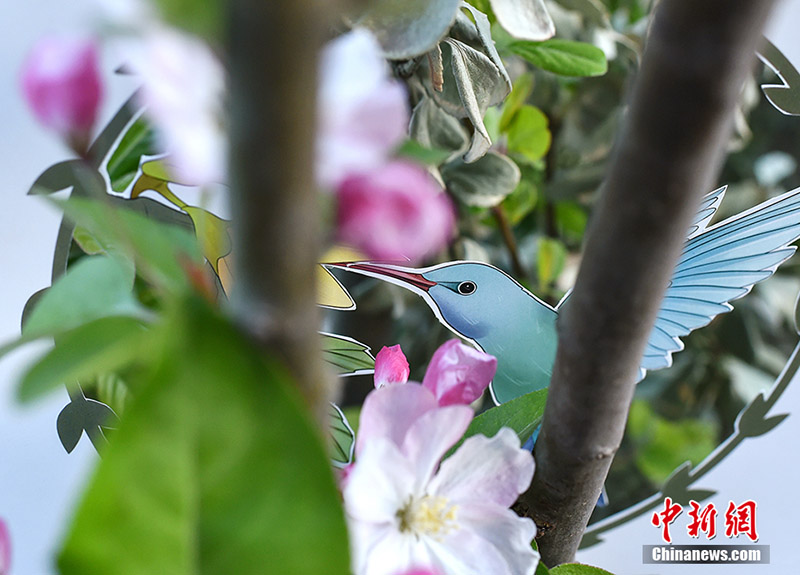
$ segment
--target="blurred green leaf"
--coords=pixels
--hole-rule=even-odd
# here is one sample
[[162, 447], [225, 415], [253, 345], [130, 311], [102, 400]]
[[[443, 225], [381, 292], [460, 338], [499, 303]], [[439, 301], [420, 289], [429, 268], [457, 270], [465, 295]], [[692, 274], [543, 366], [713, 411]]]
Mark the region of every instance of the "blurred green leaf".
[[368, 373], [373, 370], [375, 361], [370, 352], [369, 347], [349, 337], [327, 333], [322, 333], [322, 341], [323, 357], [326, 362], [333, 366], [339, 375], [350, 375]]
[[588, 216], [585, 210], [578, 204], [574, 202], [559, 202], [555, 204], [555, 220], [560, 233], [566, 238], [579, 243], [584, 235], [588, 221]]
[[33, 400], [63, 384], [72, 385], [84, 378], [90, 378], [122, 368], [137, 360], [142, 358], [148, 348], [148, 334], [139, 321], [129, 317], [105, 317], [88, 323], [64, 334], [57, 339], [56, 346], [34, 363], [23, 376], [17, 391], [18, 400], [25, 402]]
[[502, 206], [511, 225], [516, 225], [535, 208], [538, 198], [538, 189], [533, 183], [526, 179], [522, 179], [513, 192], [503, 200]]
[[550, 148], [551, 140], [551, 135], [548, 125], [548, 120], [544, 113], [536, 107], [525, 105], [518, 110], [508, 128], [508, 151], [521, 154], [529, 160], [534, 162], [544, 157]]
[[284, 371], [263, 357], [232, 325], [199, 300], [189, 298], [171, 311], [156, 337], [161, 355], [152, 374], [140, 386], [100, 463], [69, 530], [58, 563], [62, 575], [105, 575], [225, 573], [244, 575], [272, 572], [297, 575], [350, 574], [346, 524], [324, 444]]
[[[94, 236], [101, 245], [114, 245], [135, 261], [138, 274], [159, 288], [174, 292], [183, 289], [188, 283], [181, 262], [203, 263], [196, 237], [182, 226], [166, 223], [125, 208], [129, 203], [132, 209], [142, 199], [130, 200], [121, 200], [119, 204], [114, 205], [74, 197], [67, 202], [61, 202], [67, 217]], [[162, 207], [166, 212], [173, 212], [177, 216], [181, 213]], [[148, 205], [139, 203], [140, 207]]]
[[513, 85], [512, 91], [504, 103], [502, 109], [502, 113], [499, 124], [499, 128], [501, 132], [506, 132], [509, 128], [509, 126], [517, 113], [524, 104], [532, 92], [534, 83], [533, 75], [529, 73], [524, 73], [517, 77]]
[[458, 119], [446, 112], [434, 102], [433, 98], [423, 97], [414, 109], [411, 117], [409, 132], [412, 139], [420, 143], [423, 147], [440, 150], [447, 150], [451, 152], [447, 159], [466, 151], [469, 141], [469, 135]]
[[153, 129], [142, 115], [128, 129], [109, 159], [106, 167], [112, 191], [123, 193], [131, 183], [138, 172], [140, 162], [142, 155], [154, 155], [163, 151], [158, 147]]
[[607, 62], [603, 51], [591, 44], [560, 39], [552, 39], [542, 42], [525, 42], [519, 41], [511, 43], [508, 47], [510, 51], [542, 69], [564, 76], [575, 76], [579, 77], [594, 76], [600, 76], [606, 73], [608, 68]]
[[343, 467], [351, 463], [353, 458], [353, 453], [355, 442], [355, 434], [346, 417], [339, 407], [334, 404], [330, 404], [329, 409], [329, 432], [331, 436], [331, 457], [335, 465]]
[[628, 432], [639, 447], [639, 453], [637, 457], [637, 465], [646, 476], [655, 484], [660, 484], [678, 467], [687, 460], [696, 466], [716, 447], [717, 426], [710, 421], [690, 420], [670, 421], [657, 415], [646, 402], [641, 400], [633, 400], [628, 421]]
[[492, 438], [502, 427], [508, 427], [514, 430], [522, 443], [528, 440], [536, 429], [541, 423], [547, 396], [547, 388], [529, 393], [497, 406], [491, 408], [474, 418], [464, 435], [464, 439], [474, 435], [481, 434]]
[[96, 393], [98, 400], [107, 405], [117, 414], [121, 417], [124, 416], [125, 408], [131, 396], [125, 381], [115, 373], [105, 373], [98, 376], [94, 384], [94, 389]]
[[491, 207], [498, 204], [515, 189], [520, 180], [520, 171], [514, 162], [505, 156], [489, 151], [485, 156], [472, 163], [467, 163], [461, 159], [456, 159], [446, 164], [441, 167], [441, 174], [449, 191], [458, 199], [468, 206], [485, 207]]
[[560, 240], [543, 236], [538, 239], [537, 246], [537, 269], [539, 289], [545, 292], [553, 282], [557, 279], [564, 267], [566, 261], [567, 251], [565, 245]]
[[223, 27], [225, 20], [223, 10], [225, 3], [221, 0], [156, 0], [162, 16], [167, 22], [204, 38], [216, 41], [222, 37]]
[[91, 256], [82, 259], [72, 266], [65, 275], [43, 294], [32, 311], [23, 328], [23, 337], [34, 338], [62, 333], [103, 317], [121, 315], [132, 317], [144, 317], [147, 313], [134, 298], [132, 292], [132, 280], [124, 266], [114, 259], [106, 256]]

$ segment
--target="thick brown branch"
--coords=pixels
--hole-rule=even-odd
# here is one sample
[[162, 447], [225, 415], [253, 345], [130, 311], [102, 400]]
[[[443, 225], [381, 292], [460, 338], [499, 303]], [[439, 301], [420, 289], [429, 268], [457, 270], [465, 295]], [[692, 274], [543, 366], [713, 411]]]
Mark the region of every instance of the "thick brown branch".
[[318, 211], [312, 171], [314, 146], [316, 63], [323, 36], [322, 20], [326, 4], [307, 0], [232, 0], [229, 5], [229, 23], [227, 47], [230, 90], [230, 176], [234, 231], [235, 283], [232, 304], [237, 320], [272, 354], [284, 359], [315, 412], [321, 416], [329, 396], [328, 382], [318, 350], [318, 312], [315, 306], [315, 269], [318, 258]]
[[613, 458], [621, 440], [642, 354], [694, 212], [703, 193], [710, 191], [722, 159], [737, 99], [754, 60], [755, 52], [772, 0], [664, 0], [659, 4], [634, 92], [628, 118], [587, 237], [585, 254], [575, 289], [560, 319], [558, 351], [542, 430], [535, 452], [537, 468], [532, 485], [520, 504], [538, 524], [549, 528], [538, 541], [546, 564], [550, 566], [572, 560]]

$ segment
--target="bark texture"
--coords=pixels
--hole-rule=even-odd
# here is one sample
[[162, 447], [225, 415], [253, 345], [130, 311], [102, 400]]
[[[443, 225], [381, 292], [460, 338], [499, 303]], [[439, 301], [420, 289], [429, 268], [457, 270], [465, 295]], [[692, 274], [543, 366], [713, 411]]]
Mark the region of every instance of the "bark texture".
[[535, 449], [537, 468], [530, 490], [521, 497], [518, 510], [534, 519], [540, 529], [539, 547], [548, 567], [573, 560], [613, 458], [621, 441], [642, 354], [701, 196], [711, 191], [723, 158], [741, 88], [754, 63], [755, 55], [772, 0], [662, 0], [657, 8], [626, 121], [586, 239], [585, 253], [573, 294], [559, 320], [559, 345], [542, 430]]

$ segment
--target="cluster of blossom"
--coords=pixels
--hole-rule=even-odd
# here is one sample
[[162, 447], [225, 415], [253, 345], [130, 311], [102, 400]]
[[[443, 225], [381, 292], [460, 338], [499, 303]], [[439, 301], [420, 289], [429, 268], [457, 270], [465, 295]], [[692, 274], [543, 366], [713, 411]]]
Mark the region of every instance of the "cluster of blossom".
[[[369, 258], [417, 261], [443, 248], [452, 236], [455, 223], [453, 203], [423, 166], [393, 158], [397, 147], [406, 137], [410, 116], [406, 88], [392, 77], [376, 39], [367, 31], [357, 29], [329, 42], [320, 56], [316, 174], [320, 189], [337, 197], [336, 240], [364, 252]], [[141, 81], [140, 100], [170, 156], [170, 167], [178, 183], [202, 185], [227, 181], [226, 154], [225, 74], [222, 64], [206, 42], [161, 24], [147, 11], [147, 25], [137, 25], [128, 12], [114, 14], [114, 28], [125, 31], [108, 42], [125, 64]], [[104, 91], [98, 60], [98, 47], [95, 40], [51, 37], [34, 47], [24, 67], [22, 81], [25, 95], [39, 121], [55, 131], [81, 155], [88, 146]]]
[[382, 349], [376, 358], [375, 389], [366, 398], [360, 416], [354, 463], [343, 471], [342, 486], [353, 551], [353, 571], [358, 575], [396, 575], [414, 572], [441, 574], [488, 573], [507, 575], [533, 575], [539, 556], [530, 546], [537, 529], [531, 519], [519, 517], [509, 508], [530, 483], [535, 465], [529, 453], [520, 448], [519, 438], [506, 427], [491, 439], [479, 434], [467, 438], [447, 459], [442, 459], [461, 440], [475, 414], [469, 404], [480, 397], [495, 374], [496, 358], [453, 340], [438, 348], [421, 383], [409, 381], [409, 366], [399, 346]]

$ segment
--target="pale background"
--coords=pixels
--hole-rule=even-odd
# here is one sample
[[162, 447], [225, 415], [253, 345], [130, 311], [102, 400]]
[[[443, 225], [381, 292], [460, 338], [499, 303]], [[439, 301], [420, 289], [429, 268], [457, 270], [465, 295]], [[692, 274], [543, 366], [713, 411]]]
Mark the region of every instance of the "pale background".
[[[16, 3], [4, 2], [0, 10], [0, 20], [4, 24], [0, 42], [0, 171], [3, 199], [0, 222], [2, 286], [0, 290], [0, 343], [17, 336], [21, 311], [30, 294], [50, 284], [50, 267], [60, 216], [39, 199], [24, 196], [36, 176], [48, 166], [69, 156], [67, 150], [35, 123], [19, 96], [19, 65], [36, 39], [48, 33], [72, 33], [90, 28], [91, 15], [86, 3], [57, 0], [30, 0]], [[68, 398], [62, 390], [30, 407], [20, 407], [12, 399], [16, 374], [36, 350], [25, 349], [0, 361], [0, 515], [10, 526], [13, 547], [12, 570], [13, 575], [45, 575], [54, 572], [52, 558], [72, 508], [97, 456], [84, 437], [71, 455], [65, 454], [55, 432], [55, 419]], [[796, 523], [800, 513], [797, 485], [800, 481], [800, 463], [796, 457], [800, 418], [790, 417], [768, 436], [748, 441], [697, 485], [719, 491], [712, 500], [722, 515], [729, 499], [738, 503], [750, 498], [758, 502], [759, 543], [771, 545], [772, 563], [768, 566], [680, 566], [642, 565], [641, 544], [660, 544], [659, 531], [649, 524], [649, 514], [606, 535], [605, 542], [581, 554], [580, 559], [621, 575], [724, 572], [766, 573], [771, 575], [800, 573]], [[774, 17], [767, 36], [795, 63], [800, 63], [800, 0], [784, 0]], [[131, 80], [109, 75], [108, 92], [100, 124], [105, 123], [134, 88]], [[800, 383], [790, 386], [772, 413], [800, 413]], [[675, 543], [691, 543], [684, 534], [685, 511], [672, 528]], [[719, 534], [713, 543], [722, 544], [730, 542]], [[106, 60], [104, 68], [110, 72], [116, 63]]]

